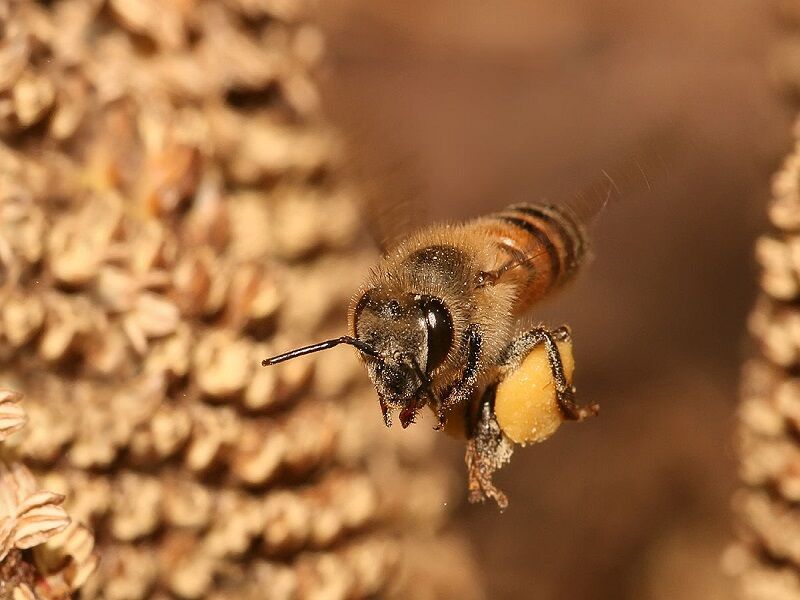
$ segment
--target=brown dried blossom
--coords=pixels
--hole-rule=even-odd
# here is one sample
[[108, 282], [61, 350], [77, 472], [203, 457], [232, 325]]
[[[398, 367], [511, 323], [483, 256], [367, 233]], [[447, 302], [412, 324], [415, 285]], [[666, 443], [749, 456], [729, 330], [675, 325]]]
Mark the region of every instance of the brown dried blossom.
[[13, 391], [0, 389], [0, 443], [12, 434], [21, 429], [27, 421], [27, 417], [24, 409], [20, 404], [21, 394]]
[[760, 355], [747, 362], [744, 370], [742, 399], [738, 413], [739, 427], [740, 477], [745, 487], [735, 495], [734, 506], [739, 516], [739, 543], [727, 552], [724, 560], [726, 570], [737, 577], [739, 596], [747, 600], [800, 597], [800, 545], [800, 513], [796, 507], [800, 496], [800, 447], [797, 442], [797, 432], [800, 425], [800, 382], [795, 373], [800, 360], [800, 315], [796, 306], [800, 291], [800, 192], [798, 188], [800, 160], [796, 147], [773, 180], [769, 217], [778, 231], [760, 238], [756, 246], [756, 255], [761, 268], [760, 284], [762, 292], [748, 320], [750, 333], [759, 345]]
[[114, 600], [133, 599], [143, 599], [152, 597], [152, 590], [156, 583], [159, 571], [158, 556], [154, 553], [154, 548], [143, 545], [138, 546], [118, 544], [106, 546], [101, 559], [97, 574], [89, 579], [82, 589], [82, 594], [92, 598], [100, 596]]
[[52, 83], [47, 76], [25, 73], [15, 84], [12, 91], [12, 96], [17, 123], [24, 128], [34, 125], [51, 107], [55, 99], [55, 91]]
[[235, 557], [243, 555], [248, 549], [253, 541], [264, 530], [265, 518], [262, 507], [262, 501], [256, 497], [237, 491], [227, 490], [217, 496], [213, 524], [203, 540], [204, 551], [213, 557]]
[[[149, 420], [157, 408], [163, 389], [163, 380], [158, 377], [143, 377], [138, 379], [128, 388], [114, 391], [108, 390], [95, 390], [84, 381], [76, 384], [72, 392], [72, 402], [79, 407], [82, 416], [76, 436], [67, 454], [68, 461], [73, 465], [79, 467], [106, 466], [113, 462], [121, 450], [129, 444], [135, 428], [140, 424]], [[126, 414], [126, 419], [120, 419], [119, 414]]]
[[22, 464], [13, 464], [9, 467], [0, 462], [0, 534], [0, 561], [4, 558], [12, 548], [27, 549], [43, 543], [68, 526], [71, 521], [61, 506], [64, 497], [58, 494], [39, 490], [31, 473]]
[[85, 81], [78, 79], [71, 79], [63, 82], [57, 91], [54, 110], [50, 120], [49, 130], [52, 137], [58, 140], [68, 140], [76, 133], [86, 113], [87, 108], [87, 85]]
[[799, 152], [800, 148], [796, 147], [794, 152], [785, 160], [783, 167], [773, 178], [772, 187], [773, 198], [769, 206], [768, 213], [773, 224], [780, 229], [788, 231], [797, 231], [800, 227], [800, 183], [797, 178], [800, 171], [800, 156]]
[[213, 517], [214, 497], [212, 491], [193, 480], [174, 478], [166, 484], [163, 507], [165, 521], [170, 524], [183, 529], [193, 529], [198, 530], [207, 526]]
[[756, 246], [756, 255], [762, 267], [761, 284], [763, 290], [772, 297], [779, 300], [789, 300], [797, 296], [800, 291], [800, 281], [798, 277], [800, 271], [800, 238], [788, 235], [781, 239], [764, 236], [759, 239]]
[[111, 0], [109, 5], [121, 24], [132, 32], [150, 37], [156, 42], [168, 49], [178, 48], [185, 43], [186, 35], [184, 21], [185, 13], [191, 10], [194, 3], [190, 1], [182, 2], [175, 0], [162, 1], [152, 0]]
[[204, 547], [192, 536], [182, 533], [177, 533], [166, 540], [162, 546], [162, 553], [164, 557], [167, 586], [172, 593], [182, 598], [203, 598], [212, 586], [215, 576], [221, 565], [219, 559], [212, 555], [204, 552]]
[[90, 475], [81, 470], [71, 469], [72, 470], [62, 469], [59, 473], [53, 472], [49, 473], [41, 479], [45, 487], [53, 490], [65, 496], [65, 506], [76, 523], [90, 523], [98, 521], [108, 513], [111, 500], [111, 484], [105, 477], [98, 475]]
[[287, 451], [290, 444], [289, 440], [281, 428], [248, 423], [243, 429], [236, 446], [236, 452], [232, 462], [233, 472], [242, 482], [252, 485], [263, 484], [275, 478], [285, 460]]
[[2, 325], [2, 332], [5, 339], [12, 347], [19, 348], [32, 339], [40, 330], [44, 322], [45, 313], [44, 304], [39, 296], [24, 296], [18, 293], [11, 293], [4, 299], [0, 314]]
[[46, 224], [44, 215], [39, 207], [34, 204], [24, 183], [12, 180], [8, 173], [8, 165], [4, 165], [0, 162], [5, 173], [0, 176], [0, 239], [4, 247], [0, 255], [0, 264], [10, 271], [19, 272], [39, 261], [43, 253], [43, 241]]
[[224, 454], [232, 449], [241, 437], [242, 424], [233, 410], [227, 407], [215, 409], [201, 405], [194, 405], [191, 410], [192, 432], [188, 445], [184, 453], [184, 463], [190, 471], [201, 472], [205, 471], [221, 460]]
[[238, 338], [235, 332], [221, 329], [210, 332], [198, 341], [194, 350], [194, 368], [199, 388], [211, 398], [220, 399], [228, 398], [242, 392], [252, 376], [254, 364], [251, 358], [251, 345], [246, 339]]
[[57, 280], [65, 284], [73, 286], [84, 285], [96, 276], [102, 263], [107, 257], [113, 237], [120, 224], [122, 209], [120, 201], [112, 196], [107, 196], [87, 203], [80, 211], [59, 220], [52, 226], [47, 237], [47, 261], [49, 269]]
[[65, 597], [81, 588], [96, 569], [99, 562], [99, 558], [95, 551], [95, 541], [91, 532], [83, 525], [73, 521], [66, 529], [35, 549], [34, 554], [38, 571], [46, 575], [46, 582], [51, 594], [55, 591], [59, 591]]
[[[98, 557], [94, 552], [94, 538], [86, 527], [70, 520], [62, 506], [64, 495], [40, 489], [28, 468], [17, 462], [6, 464], [0, 461], [0, 570], [5, 572], [3, 583], [12, 584], [12, 598], [46, 598], [54, 600], [70, 597], [96, 569]], [[24, 413], [20, 413], [19, 406], [20, 394], [3, 390], [0, 394], [0, 405], [11, 405], [17, 409], [15, 416], [18, 424], [24, 424]], [[18, 551], [33, 548], [34, 564], [28, 564]], [[36, 576], [30, 574], [35, 570]]]
[[[62, 449], [75, 438], [77, 426], [74, 408], [71, 404], [64, 389], [48, 379], [44, 383], [43, 390], [39, 393], [29, 394], [26, 398], [26, 410], [29, 420], [29, 424], [20, 444], [19, 451], [23, 457], [46, 463], [54, 461], [61, 453]], [[46, 394], [46, 400], [42, 397]]]
[[0, 53], [0, 91], [6, 91], [13, 86], [26, 69], [30, 52], [30, 42], [22, 22], [15, 20], [9, 22], [8, 26], [4, 28]]
[[148, 346], [148, 341], [153, 338], [165, 337], [175, 332], [179, 323], [179, 310], [174, 304], [164, 297], [149, 292], [145, 292], [138, 295], [130, 312], [123, 321], [123, 329], [127, 334], [134, 349], [141, 354], [145, 354]]
[[220, 311], [224, 305], [229, 283], [228, 276], [224, 266], [209, 248], [201, 247], [182, 256], [173, 272], [173, 294], [182, 314], [186, 317], [203, 316], [212, 315]]
[[[426, 448], [411, 452], [383, 431], [356, 360], [318, 358], [261, 370], [259, 360], [289, 343], [316, 336], [342, 314], [367, 253], [354, 250], [358, 215], [352, 197], [331, 178], [335, 137], [322, 120], [313, 72], [325, 48], [318, 28], [303, 21], [301, 0], [190, 0], [33, 3], [15, 2], [0, 31], [0, 129], [25, 134], [0, 145], [0, 376], [25, 392], [29, 423], [24, 435], [8, 438], [18, 456], [35, 464], [42, 485], [66, 496], [63, 506], [76, 522], [34, 550], [36, 566], [53, 595], [64, 597], [80, 585], [82, 597], [115, 600], [177, 596], [189, 598], [390, 597], [389, 579], [405, 549], [394, 532], [410, 538], [441, 526], [447, 485], [426, 463], [437, 454]], [[49, 598], [29, 577], [14, 592]], [[0, 533], [6, 541], [15, 529], [3, 520]], [[98, 530], [97, 543], [79, 521]], [[48, 517], [40, 504], [29, 513]], [[437, 559], [445, 569], [447, 551]]]
[[156, 215], [173, 213], [185, 205], [197, 190], [201, 168], [201, 157], [199, 149], [184, 145], [170, 145], [159, 152], [149, 156], [150, 163], [145, 172], [149, 175], [142, 183], [140, 194], [142, 205], [149, 211]]
[[129, 447], [132, 457], [144, 464], [155, 457], [156, 461], [175, 455], [184, 448], [192, 432], [192, 420], [185, 407], [178, 405], [161, 405], [149, 420], [143, 423], [134, 431]]

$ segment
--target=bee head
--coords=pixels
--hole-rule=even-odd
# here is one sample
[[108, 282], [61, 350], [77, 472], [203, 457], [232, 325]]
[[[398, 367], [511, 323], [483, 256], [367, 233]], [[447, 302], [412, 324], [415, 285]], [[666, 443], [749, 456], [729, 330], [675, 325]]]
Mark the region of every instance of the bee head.
[[386, 293], [376, 287], [365, 292], [358, 300], [353, 311], [352, 328], [356, 338], [374, 349], [376, 356], [363, 355], [368, 372], [379, 396], [389, 407], [402, 409], [415, 408], [424, 404], [425, 397], [431, 395], [431, 374], [443, 363], [451, 348], [453, 339], [453, 327], [449, 312], [441, 300], [430, 296], [411, 293], [399, 295]]
[[351, 326], [354, 336], [343, 336], [300, 348], [263, 360], [262, 365], [267, 366], [343, 344], [352, 345], [359, 350], [380, 399], [386, 423], [390, 424], [388, 413], [389, 408], [400, 409], [401, 424], [405, 427], [413, 421], [417, 410], [429, 400], [435, 399], [431, 376], [444, 362], [452, 347], [454, 334], [450, 313], [440, 299], [427, 295], [410, 293], [392, 294], [373, 287], [359, 297], [351, 314]]

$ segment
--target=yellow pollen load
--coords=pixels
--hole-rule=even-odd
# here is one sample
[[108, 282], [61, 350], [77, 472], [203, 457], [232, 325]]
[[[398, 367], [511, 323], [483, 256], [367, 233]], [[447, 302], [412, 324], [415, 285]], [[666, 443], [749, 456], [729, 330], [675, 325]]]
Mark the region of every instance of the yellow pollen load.
[[[544, 441], [556, 431], [564, 419], [556, 401], [555, 385], [544, 345], [540, 345], [530, 352], [519, 367], [498, 384], [494, 410], [497, 421], [504, 434], [514, 442], [522, 445]], [[560, 352], [567, 379], [571, 385], [574, 369], [574, 360], [571, 342], [558, 342], [557, 345]]]

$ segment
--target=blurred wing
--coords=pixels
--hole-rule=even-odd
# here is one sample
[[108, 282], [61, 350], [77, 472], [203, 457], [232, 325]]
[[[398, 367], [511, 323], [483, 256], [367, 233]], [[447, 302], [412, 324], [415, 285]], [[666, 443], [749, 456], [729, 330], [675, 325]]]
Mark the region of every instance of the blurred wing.
[[422, 179], [416, 171], [417, 159], [390, 141], [390, 136], [381, 134], [378, 126], [364, 123], [364, 121], [352, 122], [350, 117], [341, 117], [336, 120], [340, 134], [341, 149], [337, 154], [341, 159], [337, 167], [341, 179], [353, 189], [353, 194], [360, 209], [360, 216], [368, 233], [383, 254], [398, 241], [426, 222], [427, 208], [423, 201]]
[[572, 214], [576, 221], [585, 225], [592, 223], [597, 216], [610, 203], [639, 196], [657, 197], [665, 187], [671, 171], [671, 165], [681, 148], [688, 140], [677, 122], [672, 122], [650, 131], [636, 145], [636, 149], [610, 167], [602, 169], [592, 181], [577, 192], [572, 200], [564, 202], [563, 206]]
[[546, 272], [555, 259], [565, 263], [564, 275], [569, 276], [588, 253], [586, 237], [586, 230], [609, 203], [640, 196], [658, 197], [665, 188], [670, 174], [670, 165], [685, 138], [681, 136], [679, 128], [671, 125], [652, 131], [636, 144], [637, 149], [608, 169], [602, 169], [595, 179], [578, 191], [572, 200], [554, 204], [511, 205], [506, 211], [519, 211], [521, 220], [531, 219], [534, 230], [544, 228], [548, 236], [559, 238], [558, 249], [553, 244], [542, 244], [541, 249], [523, 256], [504, 266], [503, 271], [508, 271], [517, 267], [541, 263], [542, 268], [534, 270]]

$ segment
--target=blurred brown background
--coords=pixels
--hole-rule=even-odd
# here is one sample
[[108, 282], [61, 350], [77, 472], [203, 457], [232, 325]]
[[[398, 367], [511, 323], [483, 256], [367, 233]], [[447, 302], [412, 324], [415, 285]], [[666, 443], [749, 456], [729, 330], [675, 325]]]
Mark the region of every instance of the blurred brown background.
[[[654, 129], [671, 122], [681, 133], [678, 151], [668, 156], [669, 172], [652, 194], [638, 194], [607, 209], [593, 231], [595, 259], [575, 285], [541, 310], [541, 318], [552, 324], [571, 323], [576, 338], [579, 398], [602, 403], [601, 419], [581, 426], [567, 426], [542, 446], [519, 450], [498, 479], [512, 503], [503, 515], [493, 505], [456, 507], [456, 523], [467, 528], [484, 571], [489, 599], [708, 599], [729, 597], [728, 584], [719, 571], [719, 558], [731, 534], [728, 500], [736, 478], [732, 431], [740, 359], [747, 349], [743, 322], [754, 292], [752, 240], [765, 226], [763, 212], [770, 175], [788, 147], [790, 115], [767, 80], [767, 62], [776, 27], [764, 3], [752, 0], [659, 3], [630, 0], [511, 0], [489, 3], [466, 0], [351, 0], [323, 8], [332, 57], [325, 98], [335, 120], [376, 132], [367, 151], [412, 160], [421, 198], [434, 217], [460, 218], [492, 210], [514, 201], [567, 198], [627, 152], [658, 153], [642, 141]], [[463, 480], [462, 447], [449, 440], [442, 443]]]

